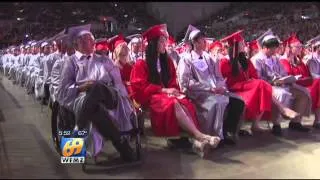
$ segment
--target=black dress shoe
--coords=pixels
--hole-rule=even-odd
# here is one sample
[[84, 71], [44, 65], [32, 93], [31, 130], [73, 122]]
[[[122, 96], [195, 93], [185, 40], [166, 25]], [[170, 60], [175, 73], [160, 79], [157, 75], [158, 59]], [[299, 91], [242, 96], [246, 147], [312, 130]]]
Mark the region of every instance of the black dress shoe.
[[314, 123], [313, 126], [313, 128], [318, 129], [320, 129], [320, 123]]
[[224, 138], [222, 141], [221, 139], [217, 147], [217, 148], [221, 148], [225, 146], [226, 142]]
[[249, 132], [245, 130], [239, 130], [239, 136], [251, 136], [253, 135]]
[[222, 141], [224, 141], [224, 144], [229, 145], [235, 145], [236, 144], [236, 140], [235, 140], [232, 138], [226, 138]]
[[114, 146], [118, 151], [119, 152], [122, 159], [127, 162], [131, 162], [135, 160], [136, 158], [134, 152], [134, 151], [131, 147], [128, 141], [126, 140], [122, 140], [124, 141], [116, 142], [112, 142]]
[[230, 133], [224, 133], [224, 143], [227, 145], [235, 145], [237, 141], [236, 142], [236, 138], [234, 134]]
[[272, 134], [274, 134], [276, 136], [282, 136], [282, 130], [280, 125], [273, 125], [272, 130]]
[[309, 128], [303, 127], [301, 123], [295, 122], [290, 122], [289, 125], [289, 129], [294, 130], [300, 132], [308, 132], [311, 130]]

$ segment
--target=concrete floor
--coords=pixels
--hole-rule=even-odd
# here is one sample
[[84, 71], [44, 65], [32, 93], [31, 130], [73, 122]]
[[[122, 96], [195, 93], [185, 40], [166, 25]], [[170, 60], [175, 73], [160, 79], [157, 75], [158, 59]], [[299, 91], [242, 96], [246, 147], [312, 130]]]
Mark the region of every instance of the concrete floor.
[[[320, 178], [318, 162], [320, 162], [320, 131], [314, 131], [308, 134], [294, 133], [287, 130], [288, 122], [283, 122], [284, 134], [283, 138], [278, 138], [271, 135], [269, 131], [265, 133], [251, 137], [247, 137], [241, 138], [237, 146], [229, 146], [214, 150], [209, 158], [204, 160], [195, 155], [184, 152], [173, 151], [166, 149], [165, 139], [149, 136], [143, 139], [143, 145], [144, 155], [142, 165], [110, 170], [102, 169], [97, 167], [93, 167], [86, 173], [82, 172], [80, 165], [66, 165], [60, 164], [60, 158], [54, 149], [51, 139], [49, 112], [45, 106], [42, 110], [38, 102], [26, 94], [23, 88], [14, 85], [4, 77], [0, 76], [1, 80], [0, 87], [0, 179], [7, 178], [245, 178]], [[304, 124], [311, 126], [313, 117], [304, 120]], [[267, 129], [266, 122], [260, 123]], [[109, 149], [110, 145], [106, 144], [105, 149]]]

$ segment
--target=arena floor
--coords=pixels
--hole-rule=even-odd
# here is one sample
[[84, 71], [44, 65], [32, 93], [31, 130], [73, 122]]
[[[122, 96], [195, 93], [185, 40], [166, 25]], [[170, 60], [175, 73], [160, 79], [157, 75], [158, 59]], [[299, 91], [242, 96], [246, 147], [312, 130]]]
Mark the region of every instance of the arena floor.
[[[213, 151], [210, 157], [206, 160], [201, 159], [196, 155], [184, 152], [177, 151], [173, 151], [166, 149], [166, 140], [160, 138], [152, 137], [152, 132], [148, 138], [143, 138], [143, 145], [144, 155], [142, 165], [133, 166], [111, 170], [107, 170], [100, 167], [90, 167], [87, 173], [82, 172], [81, 165], [66, 165], [60, 164], [60, 158], [56, 152], [51, 141], [49, 112], [46, 106], [42, 108], [33, 98], [25, 93], [24, 89], [13, 84], [4, 77], [0, 77], [1, 81], [0, 86], [0, 179], [9, 178], [189, 178], [292, 178], [320, 178], [319, 170], [320, 154], [320, 131], [315, 131], [308, 134], [294, 133], [287, 130], [288, 122], [283, 122], [284, 132], [284, 136], [280, 138], [275, 137], [268, 132], [252, 137], [245, 137], [241, 138], [237, 146], [227, 146]], [[304, 119], [304, 124], [311, 126], [313, 116], [308, 119]], [[107, 143], [104, 150], [108, 153], [111, 148]], [[268, 128], [265, 122], [260, 122], [266, 129]]]

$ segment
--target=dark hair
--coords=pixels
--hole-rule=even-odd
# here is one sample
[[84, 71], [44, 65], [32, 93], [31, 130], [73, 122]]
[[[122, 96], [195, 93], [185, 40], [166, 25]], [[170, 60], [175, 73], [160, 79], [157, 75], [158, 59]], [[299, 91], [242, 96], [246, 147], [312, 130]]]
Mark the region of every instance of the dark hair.
[[161, 84], [161, 81], [167, 89], [169, 81], [170, 80], [170, 76], [168, 62], [168, 57], [167, 52], [160, 54], [159, 58], [161, 67], [161, 72], [160, 76], [157, 70], [157, 64], [158, 52], [157, 50], [159, 38], [155, 38], [151, 40], [148, 43], [146, 50], [146, 61], [149, 71], [149, 81], [154, 84]]
[[205, 34], [201, 32], [200, 32], [192, 39], [190, 45], [191, 43], [191, 49], [194, 50], [194, 42], [198, 41], [201, 37], [205, 37]]
[[280, 44], [278, 40], [279, 39], [273, 38], [271, 39], [270, 39], [262, 43], [262, 46], [268, 48], [280, 47], [279, 46]]
[[[245, 52], [238, 52], [239, 44], [239, 42], [237, 42], [233, 45], [235, 46], [235, 51], [237, 52], [233, 52], [233, 46], [230, 46], [228, 50], [229, 56], [230, 58], [230, 62], [232, 66], [232, 74], [233, 76], [237, 76], [239, 74], [239, 70], [238, 61], [240, 64], [242, 69], [245, 71], [248, 69], [248, 60], [246, 56]], [[235, 57], [233, 57], [233, 53], [235, 53]]]

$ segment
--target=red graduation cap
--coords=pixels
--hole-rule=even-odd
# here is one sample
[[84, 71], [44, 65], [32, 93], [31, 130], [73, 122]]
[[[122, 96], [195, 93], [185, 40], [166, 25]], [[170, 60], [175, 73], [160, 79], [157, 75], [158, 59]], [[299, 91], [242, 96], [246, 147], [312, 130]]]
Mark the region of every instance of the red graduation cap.
[[244, 40], [244, 39], [241, 34], [243, 31], [244, 30], [240, 30], [220, 40], [222, 42], [228, 42], [228, 43], [230, 46], [234, 44], [234, 42], [240, 42]]
[[108, 40], [109, 48], [111, 51], [115, 51], [113, 50], [119, 45], [123, 43], [127, 43], [126, 42], [123, 35], [121, 34], [114, 36], [109, 39]]
[[257, 40], [254, 40], [248, 43], [248, 45], [250, 50], [259, 50], [259, 45]]
[[171, 36], [169, 36], [168, 43], [168, 45], [174, 45], [175, 43], [175, 39]]
[[182, 46], [181, 46], [179, 47], [178, 47], [175, 49], [179, 55], [180, 54], [183, 53], [185, 50], [186, 49]]
[[230, 45], [228, 46], [233, 46], [232, 56], [234, 56], [231, 58], [235, 58], [237, 54], [238, 56], [239, 51], [239, 47], [237, 50], [235, 47], [236, 42], [243, 42], [244, 40], [244, 39], [241, 34], [243, 31], [244, 30], [240, 30], [220, 40], [223, 44], [223, 42], [226, 42]]
[[211, 43], [209, 47], [209, 50], [211, 50], [217, 47], [222, 48], [223, 46], [223, 45], [220, 41], [216, 41], [212, 43]]
[[142, 34], [143, 38], [147, 40], [148, 41], [152, 40], [153, 39], [161, 36], [165, 36], [167, 37], [169, 36], [167, 30], [167, 25], [165, 24], [159, 24], [161, 25], [156, 25], [151, 27], [146, 31]]
[[105, 50], [109, 50], [108, 43], [106, 38], [100, 38], [102, 39], [97, 39], [95, 42], [95, 49], [98, 51]]
[[286, 46], [289, 45], [296, 43], [300, 43], [301, 45], [301, 42], [298, 38], [294, 32], [289, 38], [284, 41], [284, 45]]
[[100, 42], [102, 43], [97, 43], [96, 46], [96, 50], [99, 51], [105, 50], [108, 51], [109, 50], [108, 45], [106, 42]]

